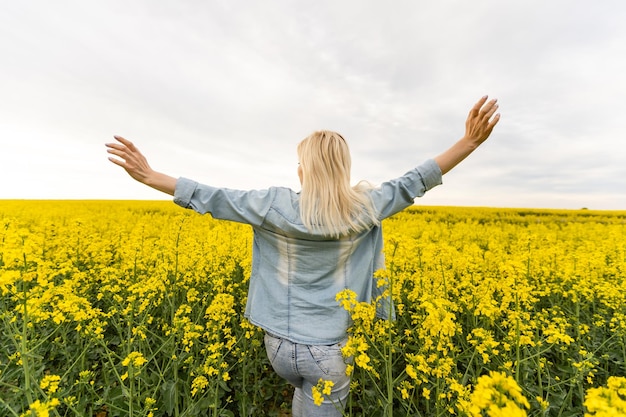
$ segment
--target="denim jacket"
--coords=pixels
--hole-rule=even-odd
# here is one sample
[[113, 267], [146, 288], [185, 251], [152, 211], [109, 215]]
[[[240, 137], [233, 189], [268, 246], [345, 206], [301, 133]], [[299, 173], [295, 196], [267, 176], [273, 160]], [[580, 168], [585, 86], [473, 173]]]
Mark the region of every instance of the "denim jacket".
[[[357, 294], [358, 301], [371, 302], [380, 292], [373, 274], [384, 267], [382, 228], [377, 225], [363, 232], [336, 239], [308, 231], [302, 223], [299, 210], [299, 194], [287, 188], [273, 187], [263, 190], [243, 191], [207, 186], [185, 178], [178, 178], [173, 201], [182, 207], [192, 209], [201, 214], [210, 213], [214, 218], [250, 224], [253, 230], [252, 265], [245, 316], [254, 324], [275, 335], [296, 343], [326, 345], [337, 343], [344, 339], [351, 323], [349, 315], [336, 300], [336, 294], [349, 288]], [[442, 182], [442, 173], [434, 160], [429, 160], [398, 178], [384, 183], [369, 192], [380, 221], [412, 205], [415, 199]], [[392, 307], [388, 300], [377, 313], [380, 317], [387, 318]]]

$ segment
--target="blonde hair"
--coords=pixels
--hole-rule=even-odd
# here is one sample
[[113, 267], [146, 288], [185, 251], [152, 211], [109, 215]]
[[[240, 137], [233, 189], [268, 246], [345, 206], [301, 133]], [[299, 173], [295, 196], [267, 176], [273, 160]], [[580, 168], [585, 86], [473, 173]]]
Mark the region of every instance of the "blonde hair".
[[373, 204], [366, 187], [361, 183], [354, 187], [350, 185], [351, 160], [348, 145], [342, 136], [335, 132], [323, 130], [315, 132], [300, 142], [297, 149], [302, 175], [302, 188], [300, 200], [300, 212], [303, 223], [309, 231], [319, 232], [332, 237], [338, 237], [366, 230], [380, 223], [376, 215]]

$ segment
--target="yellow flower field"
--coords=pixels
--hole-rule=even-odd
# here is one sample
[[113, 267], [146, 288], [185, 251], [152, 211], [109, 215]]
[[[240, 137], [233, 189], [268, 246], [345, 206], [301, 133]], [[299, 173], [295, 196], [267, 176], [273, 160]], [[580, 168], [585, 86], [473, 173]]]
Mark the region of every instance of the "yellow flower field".
[[[214, 220], [177, 207], [171, 202], [123, 201], [0, 201], [0, 416], [281, 416], [289, 408], [290, 388], [272, 373], [263, 348], [261, 331], [243, 319], [250, 262], [251, 230], [248, 226]], [[352, 390], [347, 416], [623, 416], [626, 409], [626, 212], [574, 211], [473, 208], [415, 207], [384, 221], [387, 270], [376, 273], [380, 283], [393, 293], [396, 321], [374, 320], [374, 305], [358, 304], [349, 292], [338, 293], [336, 301], [350, 312], [354, 322], [344, 354], [354, 357]], [[333, 387], [321, 382], [315, 398], [328, 395]]]

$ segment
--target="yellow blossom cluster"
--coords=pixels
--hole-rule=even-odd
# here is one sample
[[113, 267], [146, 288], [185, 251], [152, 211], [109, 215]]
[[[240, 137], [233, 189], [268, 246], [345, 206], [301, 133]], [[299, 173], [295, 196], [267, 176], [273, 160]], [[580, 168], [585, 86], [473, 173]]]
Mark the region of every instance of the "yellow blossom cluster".
[[335, 383], [329, 380], [319, 379], [318, 383], [312, 387], [312, 394], [314, 402], [317, 406], [321, 406], [324, 400], [324, 395], [328, 396], [332, 393], [332, 388]]
[[55, 393], [58, 389], [61, 377], [57, 375], [45, 375], [40, 382], [40, 388], [45, 391], [50, 395]]
[[527, 417], [526, 411], [530, 406], [527, 400], [523, 395], [521, 389], [514, 379], [511, 377], [499, 372], [490, 372], [489, 375], [484, 375], [479, 378], [475, 390], [471, 395], [468, 409], [470, 417], [483, 417], [483, 410], [488, 417]]
[[[81, 415], [99, 403], [102, 415], [106, 409], [127, 409], [123, 414], [144, 410], [150, 415], [180, 413], [211, 400], [216, 408], [233, 392], [231, 387], [218, 384], [214, 377], [218, 375], [222, 384], [231, 382], [234, 365], [249, 355], [249, 348], [261, 348], [261, 332], [241, 318], [250, 267], [251, 230], [242, 225], [215, 221], [181, 209], [168, 202], [40, 201], [5, 201], [0, 204], [0, 324], [6, 338], [0, 342], [0, 371], [0, 392], [0, 398], [10, 398], [0, 405], [19, 414], [34, 407], [40, 414], [60, 400], [61, 414]], [[199, 393], [199, 376], [205, 376], [214, 390]], [[240, 321], [249, 342], [236, 345]], [[23, 386], [16, 386], [15, 373], [22, 374]], [[57, 375], [76, 384], [60, 385]], [[267, 381], [268, 369], [259, 372]], [[55, 394], [55, 403], [45, 398]], [[249, 395], [243, 390], [234, 397]], [[131, 401], [118, 402], [130, 395]], [[40, 391], [34, 384], [40, 380]]]
[[[263, 332], [243, 318], [251, 265], [252, 230], [247, 226], [214, 220], [166, 202], [132, 201], [1, 201], [0, 206], [0, 327], [0, 411], [16, 416], [33, 414], [102, 415], [111, 410], [120, 415], [189, 415], [205, 409], [209, 415], [277, 415], [281, 403], [290, 401], [289, 387], [272, 372], [263, 345]], [[411, 208], [384, 221], [386, 269], [375, 272], [375, 284], [383, 295], [369, 304], [356, 301], [364, 298], [347, 290], [337, 294], [337, 305], [351, 315], [349, 338], [344, 348], [353, 387], [346, 413], [353, 415], [378, 415], [382, 407], [399, 415], [464, 415], [474, 403], [483, 415], [496, 415], [506, 409], [515, 415], [619, 415], [626, 365], [626, 212], [614, 212], [434, 207]], [[389, 308], [386, 297], [392, 297], [395, 314], [388, 320], [375, 319], [377, 307]], [[318, 383], [316, 400], [328, 395], [332, 387]]]
[[[462, 413], [472, 394], [472, 382], [491, 372], [505, 372], [516, 376], [524, 398], [530, 398], [531, 414], [543, 415], [546, 410], [566, 410], [582, 415], [577, 395], [596, 383], [626, 372], [624, 355], [626, 299], [626, 213], [620, 212], [455, 208], [411, 208], [385, 221], [386, 270], [376, 274], [387, 277], [398, 317], [388, 338], [378, 338], [372, 330], [377, 324], [365, 324], [356, 316], [350, 336], [358, 338], [360, 351], [368, 353], [368, 361], [355, 360], [356, 378], [362, 379], [355, 394], [362, 402], [372, 385], [385, 386], [378, 379], [381, 374], [395, 378], [397, 391], [405, 411], [434, 408], [440, 413]], [[381, 366], [390, 353], [399, 352], [402, 359], [388, 372], [382, 372]], [[341, 303], [352, 315], [355, 311], [354, 304], [348, 305], [344, 296]], [[344, 353], [360, 355], [354, 348]]]
[[122, 366], [129, 367], [139, 368], [144, 364], [147, 362], [147, 361], [143, 355], [139, 352], [130, 352], [125, 358], [122, 362]]
[[42, 417], [49, 417], [52, 411], [58, 406], [59, 406], [60, 402], [57, 398], [50, 399], [52, 400], [41, 402], [43, 401], [37, 400], [29, 405], [29, 410], [21, 415], [20, 413], [20, 417], [29, 417], [33, 416]]
[[626, 377], [617, 377], [613, 376], [608, 379], [606, 386], [594, 388], [589, 390], [584, 404], [588, 412], [585, 413], [585, 417], [605, 417], [626, 416]]

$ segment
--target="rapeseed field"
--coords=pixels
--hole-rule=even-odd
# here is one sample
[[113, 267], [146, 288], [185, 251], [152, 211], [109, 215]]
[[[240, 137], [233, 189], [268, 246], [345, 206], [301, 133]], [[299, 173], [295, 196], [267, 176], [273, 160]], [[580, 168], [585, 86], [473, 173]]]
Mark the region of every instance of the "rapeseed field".
[[[288, 416], [291, 389], [274, 374], [265, 355], [262, 332], [243, 318], [251, 259], [251, 230], [248, 226], [218, 221], [182, 209], [169, 202], [125, 201], [0, 201], [0, 416]], [[374, 319], [375, 305], [359, 303], [348, 290], [337, 294], [337, 302], [350, 312], [354, 322], [344, 354], [351, 358], [352, 390], [346, 416], [626, 416], [626, 212], [434, 207], [414, 207], [384, 221], [387, 270], [376, 273], [380, 285], [394, 297], [395, 320]], [[332, 383], [321, 380], [311, 395], [320, 400], [332, 390]]]

